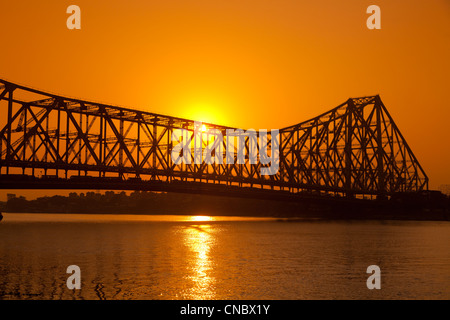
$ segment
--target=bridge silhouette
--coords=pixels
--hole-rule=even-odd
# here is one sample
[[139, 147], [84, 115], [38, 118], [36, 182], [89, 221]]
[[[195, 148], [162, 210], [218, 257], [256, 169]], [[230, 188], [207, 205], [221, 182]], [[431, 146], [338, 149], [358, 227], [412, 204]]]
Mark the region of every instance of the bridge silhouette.
[[[217, 164], [175, 164], [170, 157], [175, 143], [172, 139], [172, 132], [177, 129], [184, 129], [194, 133], [194, 121], [186, 119], [81, 100], [48, 93], [0, 79], [0, 189], [45, 189], [146, 190], [201, 193], [247, 197], [295, 199], [307, 194], [353, 198], [383, 198], [402, 193], [428, 191], [428, 178], [379, 96], [351, 98], [338, 106], [314, 118], [279, 130], [279, 171], [274, 175], [268, 176], [260, 175], [261, 163], [251, 164], [248, 157], [249, 139], [245, 139], [246, 156], [244, 164]], [[225, 134], [226, 129], [238, 129], [204, 122], [206, 129], [216, 129]], [[208, 138], [202, 140], [202, 149], [207, 148]], [[268, 150], [272, 148], [271, 138], [267, 138]]]

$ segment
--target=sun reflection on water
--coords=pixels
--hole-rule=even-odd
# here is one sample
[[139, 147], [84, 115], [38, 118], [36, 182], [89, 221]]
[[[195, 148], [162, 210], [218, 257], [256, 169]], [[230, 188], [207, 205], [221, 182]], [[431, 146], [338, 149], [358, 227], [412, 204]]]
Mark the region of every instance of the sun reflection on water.
[[[215, 295], [215, 279], [212, 275], [212, 269], [211, 248], [215, 241], [215, 236], [211, 233], [214, 231], [212, 226], [208, 224], [197, 224], [193, 225], [190, 225], [184, 228], [184, 244], [188, 247], [190, 256], [187, 260], [188, 262], [189, 275], [187, 277], [188, 282], [190, 282], [189, 288], [187, 294], [187, 298], [197, 300], [214, 299]], [[211, 217], [198, 216], [192, 221], [212, 221]]]
[[203, 222], [210, 221], [214, 221], [214, 218], [210, 216], [191, 216], [188, 218], [192, 221]]

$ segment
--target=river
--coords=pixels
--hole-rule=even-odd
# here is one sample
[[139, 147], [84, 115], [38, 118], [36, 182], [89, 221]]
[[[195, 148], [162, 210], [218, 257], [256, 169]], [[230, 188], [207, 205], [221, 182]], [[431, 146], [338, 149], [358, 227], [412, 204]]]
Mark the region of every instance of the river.
[[[298, 220], [289, 222], [271, 218], [180, 216], [50, 214], [5, 214], [0, 226], [0, 299], [216, 299], [446, 299], [450, 299], [450, 222], [379, 221], [326, 221]], [[81, 290], [68, 290], [66, 283], [69, 276], [66, 272], [69, 265], [78, 265], [81, 271]], [[378, 265], [381, 271], [381, 289], [369, 290], [366, 284], [368, 276], [367, 267], [371, 265]]]

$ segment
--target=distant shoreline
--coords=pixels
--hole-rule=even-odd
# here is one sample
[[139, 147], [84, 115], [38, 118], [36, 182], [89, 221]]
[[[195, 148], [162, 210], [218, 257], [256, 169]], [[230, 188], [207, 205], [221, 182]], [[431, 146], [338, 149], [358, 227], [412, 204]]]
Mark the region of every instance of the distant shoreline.
[[50, 215], [98, 215], [137, 216], [191, 216], [201, 216], [230, 218], [234, 217], [247, 218], [275, 219], [280, 222], [295, 222], [318, 221], [400, 221], [437, 221], [448, 222], [450, 221], [448, 213], [443, 215], [437, 214], [416, 216], [380, 215], [374, 216], [362, 215], [358, 216], [353, 214], [345, 215], [346, 214], [328, 216], [324, 215], [319, 215], [315, 216], [310, 214], [306, 214], [303, 216], [289, 216], [281, 215], [277, 216], [263, 215], [236, 214], [236, 213], [226, 215], [222, 214], [193, 214], [171, 213], [102, 213], [86, 212], [82, 213], [78, 212], [4, 212], [2, 213], [9, 215], [22, 214], [37, 215], [41, 214]]
[[445, 197], [434, 199], [426, 199], [414, 197], [399, 199], [365, 201], [328, 198], [303, 198], [298, 201], [285, 201], [238, 198], [192, 194], [141, 192], [134, 192], [128, 195], [124, 192], [118, 193], [110, 191], [103, 194], [91, 192], [78, 194], [73, 192], [67, 197], [63, 196], [43, 197], [33, 200], [27, 200], [22, 197], [13, 197], [3, 204], [0, 211], [10, 214], [18, 213], [71, 214], [155, 215], [206, 216], [233, 216], [290, 219], [351, 220], [402, 220], [431, 221], [450, 221], [450, 199]]

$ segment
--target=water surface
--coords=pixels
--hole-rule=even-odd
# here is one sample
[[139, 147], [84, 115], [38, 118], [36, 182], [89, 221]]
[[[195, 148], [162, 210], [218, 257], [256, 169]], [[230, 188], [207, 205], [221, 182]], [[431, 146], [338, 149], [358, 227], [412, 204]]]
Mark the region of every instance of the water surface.
[[[284, 222], [268, 218], [174, 216], [43, 214], [4, 214], [5, 218], [0, 224], [0, 299], [450, 299], [450, 222], [350, 221], [306, 221]], [[82, 290], [68, 290], [66, 268], [70, 265], [77, 265], [81, 268]], [[381, 269], [381, 290], [369, 290], [366, 285], [367, 275], [366, 270], [369, 265], [378, 265]]]

